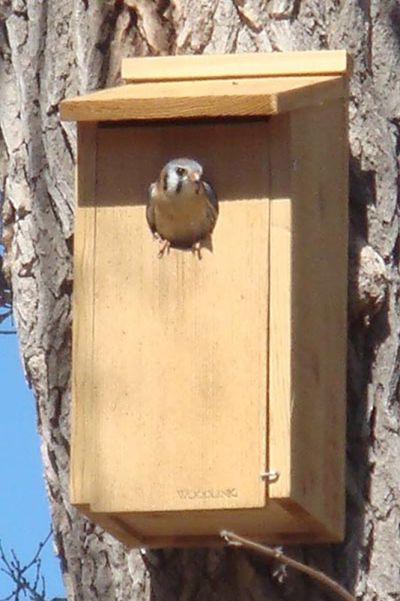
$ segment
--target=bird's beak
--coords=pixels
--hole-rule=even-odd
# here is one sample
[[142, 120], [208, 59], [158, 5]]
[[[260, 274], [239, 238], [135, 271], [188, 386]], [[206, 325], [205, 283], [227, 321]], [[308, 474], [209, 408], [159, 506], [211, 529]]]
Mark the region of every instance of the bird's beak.
[[189, 176], [189, 180], [193, 183], [199, 183], [200, 181], [201, 176], [200, 175], [198, 172], [191, 172]]

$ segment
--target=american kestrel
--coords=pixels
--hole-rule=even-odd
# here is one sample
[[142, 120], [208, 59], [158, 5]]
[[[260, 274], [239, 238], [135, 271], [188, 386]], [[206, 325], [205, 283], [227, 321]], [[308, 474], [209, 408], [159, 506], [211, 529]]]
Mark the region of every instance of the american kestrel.
[[169, 248], [190, 249], [197, 252], [200, 259], [201, 257], [200, 250], [202, 246], [211, 247], [211, 234], [215, 226], [218, 215], [218, 203], [216, 195], [210, 184], [202, 180], [203, 168], [197, 161], [186, 158], [180, 158], [169, 161], [162, 169], [158, 180], [150, 185], [146, 215], [149, 226], [154, 236], [160, 239], [161, 244], [159, 255], [160, 259]]

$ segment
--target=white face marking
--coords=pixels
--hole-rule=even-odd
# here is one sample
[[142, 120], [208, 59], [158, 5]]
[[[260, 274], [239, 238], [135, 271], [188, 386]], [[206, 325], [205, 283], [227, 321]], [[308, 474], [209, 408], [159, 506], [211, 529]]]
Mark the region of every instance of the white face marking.
[[196, 192], [198, 188], [197, 181], [199, 181], [201, 177], [201, 170], [195, 170], [177, 163], [176, 165], [170, 165], [167, 172], [166, 189], [163, 189], [168, 196], [178, 196], [188, 194], [192, 194]]
[[173, 168], [168, 170], [167, 188], [166, 193], [169, 194], [175, 194], [179, 183], [180, 179], [177, 173], [176, 174], [176, 169]]

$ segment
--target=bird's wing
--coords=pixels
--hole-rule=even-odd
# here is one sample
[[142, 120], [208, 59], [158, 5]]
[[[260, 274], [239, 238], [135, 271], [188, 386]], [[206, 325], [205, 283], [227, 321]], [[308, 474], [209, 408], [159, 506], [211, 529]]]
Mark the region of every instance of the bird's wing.
[[208, 182], [204, 181], [202, 181], [205, 191], [212, 206], [215, 210], [218, 215], [218, 200], [215, 192], [211, 185]]
[[212, 232], [215, 226], [217, 220], [219, 208], [218, 205], [218, 200], [215, 192], [211, 185], [207, 182], [203, 181], [204, 190], [207, 197], [207, 204], [208, 208], [207, 212], [208, 216], [209, 232], [210, 234]]
[[148, 200], [146, 210], [146, 216], [149, 227], [153, 234], [156, 233], [155, 213], [154, 208], [154, 196], [156, 192], [156, 184], [152, 183], [149, 187], [148, 192]]

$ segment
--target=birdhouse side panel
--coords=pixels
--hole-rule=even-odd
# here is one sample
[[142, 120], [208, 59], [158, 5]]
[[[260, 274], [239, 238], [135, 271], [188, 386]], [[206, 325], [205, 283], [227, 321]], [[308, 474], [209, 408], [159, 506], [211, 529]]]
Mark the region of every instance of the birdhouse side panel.
[[342, 100], [325, 103], [319, 107], [295, 111], [291, 115], [291, 135], [293, 244], [292, 309], [293, 338], [292, 347], [293, 400], [292, 425], [292, 497], [314, 516], [338, 539], [342, 537], [344, 517], [345, 402], [347, 273], [347, 172], [348, 168], [346, 110]]
[[73, 331], [72, 374], [71, 441], [70, 499], [73, 504], [82, 506], [90, 504], [91, 494], [91, 481], [93, 473], [91, 465], [92, 459], [93, 424], [92, 417], [94, 413], [93, 398], [94, 390], [93, 369], [94, 279], [95, 226], [95, 209], [93, 204], [95, 195], [96, 142], [97, 128], [96, 123], [82, 123], [78, 125], [77, 148], [76, 189], [74, 247]]
[[269, 290], [270, 294], [269, 313], [269, 406], [268, 414], [269, 424], [269, 469], [280, 476], [270, 482], [269, 487], [270, 497], [278, 500], [290, 498], [292, 471], [292, 392], [293, 388], [291, 351], [292, 341], [292, 213], [291, 167], [290, 158], [290, 113], [271, 118], [269, 131], [270, 165], [270, 192], [271, 196], [270, 219], [270, 271]]

